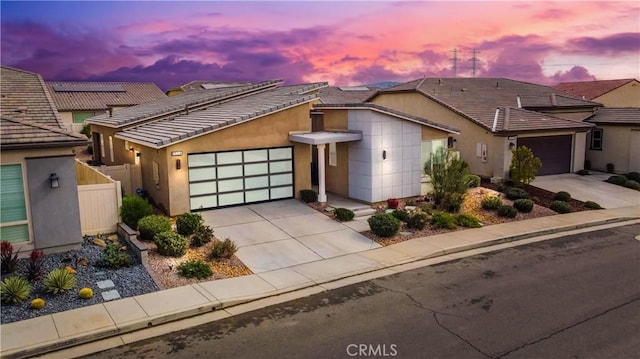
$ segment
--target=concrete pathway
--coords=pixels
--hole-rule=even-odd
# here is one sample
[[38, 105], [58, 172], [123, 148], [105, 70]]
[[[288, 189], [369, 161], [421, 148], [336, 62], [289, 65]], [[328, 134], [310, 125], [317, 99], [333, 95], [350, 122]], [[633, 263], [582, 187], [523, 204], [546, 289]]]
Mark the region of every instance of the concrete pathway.
[[531, 185], [553, 192], [565, 191], [570, 193], [572, 197], [581, 201], [592, 201], [596, 202], [605, 208], [616, 208], [640, 205], [640, 191], [634, 190], [604, 182], [611, 174], [598, 173], [597, 174], [582, 176], [574, 174], [563, 174], [543, 176], [536, 177], [535, 181]]
[[[109, 345], [120, 345], [140, 339], [167, 328], [154, 326], [196, 316], [194, 320], [202, 322], [216, 320], [267, 305], [264, 298], [272, 298], [271, 302], [291, 300], [326, 290], [431, 264], [474, 254], [484, 250], [493, 250], [510, 245], [512, 241], [542, 240], [540, 236], [640, 218], [640, 206], [566, 214], [508, 223], [414, 239], [389, 246], [363, 250], [363, 244], [355, 232], [339, 223], [329, 224], [304, 208], [287, 204], [270, 212], [266, 205], [239, 207], [220, 212], [207, 212], [207, 223], [217, 225], [218, 233], [226, 230], [245, 241], [242, 248], [259, 248], [246, 258], [271, 257], [271, 253], [261, 252], [270, 242], [285, 247], [293, 247], [296, 254], [308, 256], [301, 260], [289, 255], [281, 256], [279, 260], [268, 259], [252, 264], [262, 270], [252, 275], [200, 283], [112, 301], [0, 326], [1, 356], [5, 358], [32, 356], [105, 338]], [[236, 224], [244, 222], [251, 224], [268, 221], [263, 225], [277, 237], [285, 234], [291, 238], [253, 244], [266, 236], [263, 232], [249, 237]], [[299, 212], [291, 213], [290, 208], [298, 208]], [[329, 226], [324, 230], [318, 230], [325, 225]]]

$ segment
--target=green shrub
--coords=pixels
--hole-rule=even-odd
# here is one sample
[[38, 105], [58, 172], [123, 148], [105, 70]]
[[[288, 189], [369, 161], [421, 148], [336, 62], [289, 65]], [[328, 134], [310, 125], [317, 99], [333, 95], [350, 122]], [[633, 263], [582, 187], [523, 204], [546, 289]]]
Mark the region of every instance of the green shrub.
[[203, 225], [196, 230], [193, 234], [190, 239], [191, 241], [191, 245], [195, 247], [200, 247], [212, 241], [214, 230], [209, 226]]
[[103, 250], [102, 256], [98, 264], [103, 267], [114, 269], [131, 266], [133, 261], [130, 255], [126, 252], [121, 251], [119, 246], [114, 244], [108, 244]]
[[19, 303], [23, 301], [29, 297], [31, 290], [31, 286], [28, 280], [19, 276], [12, 275], [4, 279], [0, 284], [0, 297], [3, 303], [10, 304]]
[[443, 212], [438, 212], [433, 215], [430, 220], [431, 227], [438, 228], [454, 229], [457, 227], [456, 222], [456, 217], [449, 213]]
[[472, 228], [478, 228], [482, 226], [479, 220], [474, 216], [470, 214], [462, 213], [457, 215], [455, 219], [457, 224], [458, 225], [463, 227]]
[[632, 180], [638, 182], [640, 182], [640, 173], [638, 172], [630, 172], [625, 175], [625, 176], [627, 179]]
[[120, 210], [120, 215], [123, 222], [133, 229], [137, 229], [138, 221], [144, 217], [148, 216], [153, 214], [153, 208], [146, 200], [139, 196], [133, 196], [127, 195], [122, 200], [122, 204]]
[[403, 222], [407, 222], [409, 218], [409, 214], [407, 211], [399, 209], [395, 209], [391, 214], [396, 218], [401, 221]]
[[497, 212], [499, 216], [509, 218], [515, 218], [517, 215], [517, 210], [514, 206], [503, 205], [498, 208]]
[[429, 161], [425, 163], [424, 172], [431, 177], [433, 189], [433, 195], [435, 202], [440, 208], [450, 212], [457, 212], [462, 204], [469, 185], [466, 179], [469, 174], [469, 165], [464, 161], [456, 157], [453, 152], [444, 148], [440, 148], [436, 152], [431, 154]]
[[420, 212], [416, 212], [418, 213], [415, 213], [411, 216], [410, 217], [407, 222], [407, 226], [410, 228], [420, 230], [424, 229], [428, 221], [428, 217], [427, 214]]
[[186, 252], [189, 244], [187, 239], [181, 235], [172, 231], [167, 231], [156, 234], [154, 237], [154, 241], [157, 246], [158, 252], [162, 255], [166, 256], [179, 257], [183, 256]]
[[171, 222], [169, 218], [165, 216], [159, 215], [151, 215], [141, 218], [138, 222], [138, 230], [140, 234], [140, 239], [148, 241], [153, 241], [154, 236], [159, 233], [171, 230]]
[[584, 203], [584, 206], [590, 209], [594, 209], [595, 210], [599, 209], [603, 209], [599, 204], [593, 201], [588, 201]]
[[523, 189], [519, 188], [510, 188], [505, 191], [505, 193], [506, 197], [511, 200], [524, 199], [529, 198], [529, 196], [527, 192]]
[[223, 241], [216, 241], [213, 246], [209, 255], [213, 258], [230, 258], [238, 251], [237, 247], [233, 241], [228, 238]]
[[431, 215], [432, 214], [434, 210], [432, 205], [428, 204], [426, 204], [420, 207], [421, 211], [427, 214], [427, 215]]
[[202, 217], [199, 213], [186, 213], [179, 215], [176, 219], [176, 229], [178, 233], [184, 236], [188, 236], [193, 234], [198, 228], [202, 226], [204, 221]]
[[559, 201], [568, 202], [571, 198], [571, 194], [565, 191], [559, 191], [561, 192], [557, 192], [554, 196], [553, 199]]
[[17, 268], [18, 264], [18, 251], [14, 252], [13, 245], [8, 240], [3, 240], [0, 244], [0, 266], [2, 274], [14, 272]]
[[616, 175], [612, 176], [610, 176], [606, 181], [606, 182], [617, 185], [622, 186], [624, 185], [627, 180], [628, 179], [624, 176]]
[[354, 212], [349, 209], [345, 208], [336, 208], [334, 212], [336, 220], [341, 221], [341, 222], [350, 221], [354, 218]]
[[636, 181], [633, 180], [629, 180], [624, 183], [624, 187], [636, 190], [640, 190], [640, 183], [639, 183]]
[[487, 196], [482, 199], [481, 204], [481, 205], [483, 209], [494, 210], [500, 207], [503, 203], [502, 201], [499, 197], [495, 196]]
[[92, 135], [91, 126], [89, 123], [84, 123], [80, 133], [84, 135], [89, 139], [91, 139]]
[[607, 163], [606, 165], [606, 169], [608, 173], [613, 173], [615, 171], [615, 167], [613, 163]]
[[529, 199], [519, 199], [514, 201], [513, 206], [515, 208], [520, 212], [524, 213], [528, 213], [532, 211], [534, 205], [534, 201]]
[[76, 281], [75, 274], [71, 273], [65, 268], [59, 268], [51, 271], [46, 277], [43, 282], [43, 284], [47, 291], [56, 294], [72, 289], [76, 286]]
[[582, 169], [578, 171], [575, 173], [582, 176], [589, 175], [590, 173], [589, 171], [585, 169]]
[[308, 203], [312, 203], [317, 201], [318, 197], [317, 193], [314, 190], [310, 189], [302, 189], [304, 190], [300, 190], [300, 198], [303, 202]]
[[193, 278], [204, 279], [209, 277], [214, 274], [209, 265], [201, 260], [191, 259], [193, 260], [188, 260], [178, 265], [177, 269], [179, 274], [184, 277], [189, 278]]
[[374, 215], [367, 220], [372, 232], [376, 235], [380, 237], [390, 237], [396, 234], [400, 228], [401, 222], [395, 217], [391, 214], [384, 213], [380, 213]]
[[549, 208], [554, 211], [558, 213], [567, 213], [571, 212], [571, 207], [567, 202], [559, 201], [554, 201], [550, 204]]
[[472, 174], [470, 174], [466, 176], [465, 181], [466, 181], [469, 188], [474, 188], [479, 186], [481, 182], [481, 178], [479, 176]]
[[529, 148], [522, 146], [512, 150], [512, 158], [510, 166], [510, 177], [516, 187], [520, 187], [524, 184], [530, 184], [535, 178], [537, 171], [541, 168], [542, 164], [539, 158], [534, 156], [533, 152]]

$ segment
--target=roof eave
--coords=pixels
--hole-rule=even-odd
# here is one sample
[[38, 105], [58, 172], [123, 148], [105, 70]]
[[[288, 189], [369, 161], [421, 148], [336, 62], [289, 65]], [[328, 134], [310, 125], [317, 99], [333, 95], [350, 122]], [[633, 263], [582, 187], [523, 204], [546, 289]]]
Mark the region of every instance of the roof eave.
[[49, 148], [72, 147], [87, 145], [90, 141], [77, 140], [79, 141], [67, 141], [45, 142], [24, 143], [8, 144], [0, 144], [0, 149], [5, 150], [23, 149], [44, 148]]

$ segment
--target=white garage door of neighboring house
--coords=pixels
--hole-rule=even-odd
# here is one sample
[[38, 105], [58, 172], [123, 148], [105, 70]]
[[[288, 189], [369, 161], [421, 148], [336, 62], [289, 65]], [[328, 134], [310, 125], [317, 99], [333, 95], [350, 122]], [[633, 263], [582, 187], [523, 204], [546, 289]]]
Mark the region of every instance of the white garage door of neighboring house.
[[257, 149], [234, 151], [188, 154], [188, 161], [190, 201], [191, 210], [207, 209], [290, 198], [294, 197], [293, 152], [293, 147]]

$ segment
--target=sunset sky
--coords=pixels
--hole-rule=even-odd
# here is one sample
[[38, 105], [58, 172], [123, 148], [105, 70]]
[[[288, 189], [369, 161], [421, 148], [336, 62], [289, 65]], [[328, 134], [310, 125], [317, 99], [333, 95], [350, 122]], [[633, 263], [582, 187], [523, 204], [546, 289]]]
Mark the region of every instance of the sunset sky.
[[472, 77], [473, 49], [477, 50], [476, 77], [504, 77], [546, 84], [597, 79], [640, 78], [640, 2], [580, 1], [545, 2], [531, 1], [238, 1], [203, 1], [185, 2], [163, 1], [126, 2], [1, 1], [1, 64], [40, 73], [47, 80], [152, 81], [163, 89], [193, 80], [260, 80], [282, 78], [289, 83], [327, 81], [332, 85], [353, 85], [387, 81], [406, 81], [422, 77], [452, 77], [452, 49], [458, 49], [457, 77]]

